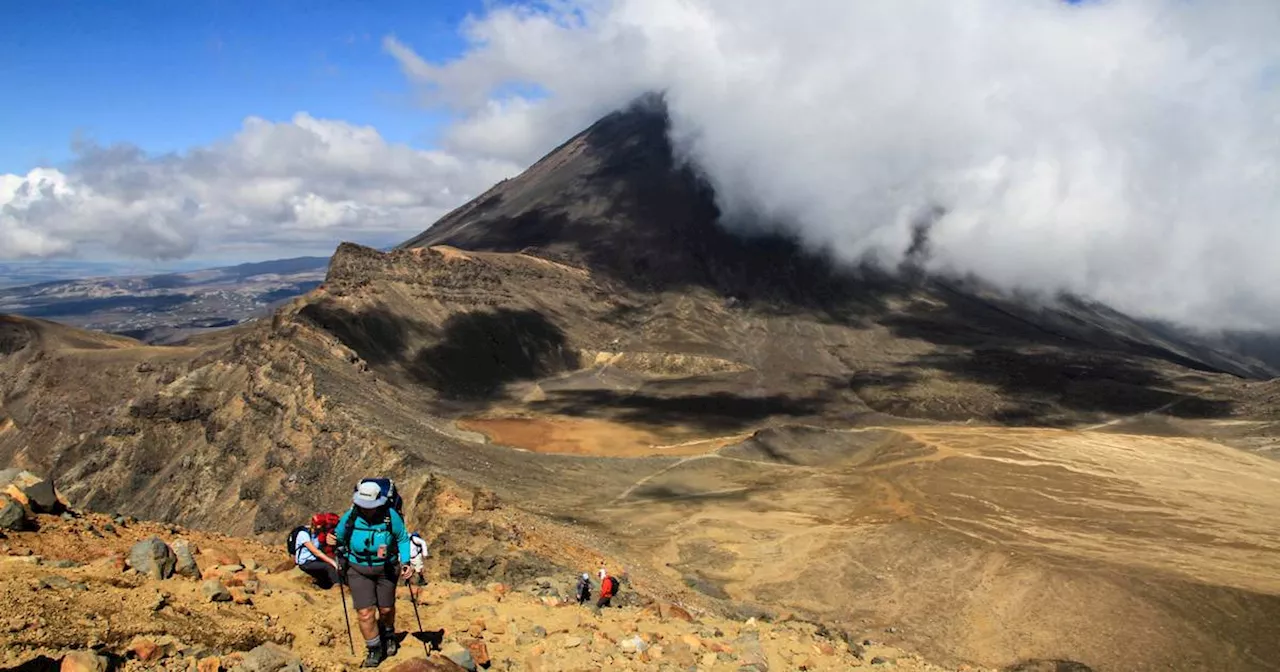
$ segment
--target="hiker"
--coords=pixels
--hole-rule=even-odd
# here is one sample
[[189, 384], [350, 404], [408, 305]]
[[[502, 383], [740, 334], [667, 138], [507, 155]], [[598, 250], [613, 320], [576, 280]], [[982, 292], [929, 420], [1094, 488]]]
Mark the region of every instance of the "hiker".
[[579, 579], [576, 589], [577, 599], [579, 605], [585, 604], [590, 600], [592, 584], [589, 574], [584, 572]]
[[295, 528], [291, 536], [291, 544], [295, 564], [303, 571], [312, 577], [318, 587], [326, 591], [339, 581], [338, 561], [332, 556], [336, 555], [332, 532], [338, 521], [338, 516], [334, 513], [319, 513], [312, 516], [307, 527]]
[[596, 605], [597, 609], [601, 608], [610, 607], [611, 599], [616, 595], [618, 587], [618, 582], [616, 578], [608, 574], [604, 568], [600, 568], [600, 574], [601, 580], [600, 597]]
[[365, 480], [358, 485], [352, 499], [353, 507], [344, 513], [337, 526], [337, 533], [342, 549], [340, 556], [346, 565], [345, 578], [358, 616], [359, 628], [366, 642], [367, 655], [361, 667], [375, 667], [398, 651], [398, 642], [395, 638], [395, 592], [399, 580], [408, 579], [413, 570], [410, 564], [410, 541], [402, 518], [394, 507], [388, 506], [389, 494], [376, 480]]
[[417, 531], [410, 534], [410, 562], [414, 575], [414, 580], [419, 586], [425, 585], [426, 581], [424, 575], [424, 557], [429, 556], [429, 550], [426, 542]]

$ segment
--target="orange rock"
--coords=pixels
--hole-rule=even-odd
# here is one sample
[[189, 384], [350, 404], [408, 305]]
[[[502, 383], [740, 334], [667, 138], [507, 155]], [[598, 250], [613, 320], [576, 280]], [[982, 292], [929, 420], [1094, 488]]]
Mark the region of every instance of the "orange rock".
[[488, 666], [490, 662], [490, 657], [485, 642], [478, 640], [470, 640], [464, 644], [470, 653], [474, 662], [479, 666], [484, 667]]
[[830, 656], [835, 655], [836, 651], [833, 645], [827, 642], [822, 642], [816, 645], [816, 647], [821, 654], [826, 656]]
[[217, 568], [212, 567], [206, 569], [201, 572], [201, 580], [221, 580], [223, 577], [223, 573]]
[[243, 586], [252, 581], [258, 581], [258, 575], [251, 570], [246, 569], [235, 573], [230, 579], [237, 582], [234, 584], [227, 584], [230, 585], [236, 585]]
[[90, 651], [76, 651], [66, 655], [61, 661], [60, 672], [106, 672], [108, 665], [107, 659]]
[[236, 604], [241, 605], [252, 605], [253, 603], [251, 597], [245, 592], [243, 588], [238, 587], [234, 588], [230, 588], [229, 591], [232, 597], [232, 601]]
[[279, 574], [287, 572], [294, 568], [297, 564], [291, 559], [285, 560], [270, 568], [272, 574]]
[[238, 554], [225, 548], [212, 545], [205, 549], [204, 554], [210, 557], [216, 565], [241, 565], [243, 564]]
[[697, 652], [703, 648], [703, 642], [698, 636], [691, 634], [687, 634], [681, 637], [681, 641], [691, 649], [692, 651]]
[[221, 668], [221, 660], [217, 657], [208, 657], [197, 661], [197, 672], [220, 672]]
[[161, 658], [163, 653], [159, 646], [150, 640], [143, 638], [135, 638], [129, 646], [129, 650], [142, 662], [152, 662]]
[[122, 572], [127, 568], [127, 562], [125, 557], [118, 553], [113, 553], [110, 557], [111, 566], [113, 566], [117, 571]]
[[488, 627], [488, 631], [494, 634], [498, 635], [502, 635], [506, 633], [505, 624], [500, 620], [493, 623], [492, 625]]

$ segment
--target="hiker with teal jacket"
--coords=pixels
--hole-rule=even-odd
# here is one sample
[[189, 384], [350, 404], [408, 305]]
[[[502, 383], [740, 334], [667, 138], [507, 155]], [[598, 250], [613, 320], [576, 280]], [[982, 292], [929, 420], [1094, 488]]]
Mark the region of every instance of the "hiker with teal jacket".
[[375, 480], [367, 480], [359, 484], [352, 498], [354, 506], [341, 516], [335, 531], [341, 547], [338, 552], [345, 565], [345, 577], [358, 618], [359, 628], [366, 641], [367, 656], [361, 667], [375, 667], [398, 650], [398, 643], [395, 637], [395, 592], [399, 580], [408, 578], [412, 570], [410, 563], [410, 540], [402, 517], [388, 502], [388, 495]]

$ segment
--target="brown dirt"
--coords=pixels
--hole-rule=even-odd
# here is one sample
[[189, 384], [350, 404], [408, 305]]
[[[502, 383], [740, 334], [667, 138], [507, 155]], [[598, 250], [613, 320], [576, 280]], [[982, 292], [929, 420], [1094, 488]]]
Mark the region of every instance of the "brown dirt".
[[[1280, 616], [1280, 534], [1273, 522], [1280, 514], [1280, 463], [1200, 439], [1134, 436], [1104, 432], [980, 427], [894, 427], [848, 433], [819, 432], [827, 446], [825, 458], [797, 450], [798, 441], [775, 440], [768, 451], [725, 450], [657, 471], [600, 514], [627, 536], [627, 543], [655, 556], [672, 582], [696, 575], [736, 601], [777, 605], [838, 622], [900, 627], [899, 641], [939, 660], [1003, 665], [1019, 659], [1048, 656], [1080, 660], [1103, 669], [1265, 670], [1280, 654], [1267, 626]], [[727, 477], [722, 458], [739, 455], [760, 461], [759, 468]], [[1124, 632], [1123, 645], [1109, 634]]]
[[[91, 647], [122, 657], [122, 670], [187, 670], [203, 657], [221, 656], [225, 661], [264, 642], [276, 642], [299, 656], [308, 669], [324, 671], [358, 670], [358, 658], [349, 654], [338, 591], [320, 591], [296, 572], [258, 574], [264, 590], [250, 596], [251, 604], [211, 603], [200, 594], [200, 582], [180, 577], [159, 581], [120, 571], [107, 560], [62, 570], [51, 565], [57, 559], [82, 560], [93, 554], [127, 551], [130, 541], [157, 533], [165, 539], [184, 538], [201, 548], [215, 545], [273, 565], [284, 553], [254, 543], [138, 522], [102, 539], [88, 538], [86, 525], [104, 526], [106, 517], [92, 516], [70, 523], [42, 516], [42, 531], [16, 534], [7, 539], [10, 553], [31, 549], [41, 552], [40, 565], [21, 555], [0, 555], [0, 665], [13, 668], [44, 658], [56, 661], [70, 651]], [[931, 665], [912, 654], [877, 643], [855, 658], [843, 640], [819, 633], [816, 625], [799, 622], [751, 623], [717, 618], [688, 605], [694, 623], [667, 616], [667, 606], [609, 608], [597, 615], [588, 609], [516, 591], [487, 590], [436, 580], [417, 591], [418, 609], [426, 632], [439, 632], [442, 643], [483, 641], [497, 669], [667, 669], [670, 664], [709, 670], [736, 670], [749, 652], [734, 640], [745, 633], [755, 632], [772, 669], [843, 670], [864, 665], [875, 655], [897, 661], [895, 668], [912, 672], [939, 672], [945, 668]], [[162, 661], [148, 665], [132, 657], [128, 650], [137, 637], [151, 640], [165, 652]], [[398, 630], [417, 632], [413, 603], [403, 585], [397, 592]], [[425, 654], [422, 643], [409, 634], [399, 654], [383, 664], [383, 669]], [[616, 642], [638, 634], [653, 647], [643, 656], [623, 653]], [[701, 662], [712, 649], [730, 652], [706, 665]], [[59, 578], [86, 585], [84, 592], [56, 582]], [[546, 630], [546, 638], [532, 634], [536, 625]]]
[[694, 432], [681, 432], [678, 428], [648, 429], [605, 420], [564, 417], [522, 417], [518, 418], [465, 418], [457, 421], [458, 428], [483, 433], [492, 443], [543, 453], [616, 457], [665, 456], [683, 456], [707, 453], [745, 438], [742, 434], [726, 437], [700, 437]]

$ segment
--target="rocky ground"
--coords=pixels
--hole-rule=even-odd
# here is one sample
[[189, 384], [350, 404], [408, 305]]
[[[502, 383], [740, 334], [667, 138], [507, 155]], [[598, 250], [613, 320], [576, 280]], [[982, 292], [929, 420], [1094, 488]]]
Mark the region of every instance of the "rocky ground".
[[[226, 670], [356, 670], [360, 659], [349, 651], [338, 590], [320, 590], [291, 565], [284, 550], [243, 539], [101, 514], [32, 515], [37, 530], [9, 531], [0, 544], [0, 662], [3, 668], [83, 670], [103, 669]], [[434, 579], [416, 591], [420, 631], [409, 593], [402, 587], [398, 595], [398, 628], [404, 639], [400, 653], [383, 663], [383, 669], [596, 670], [600, 669], [707, 670], [845, 670], [850, 669], [943, 670], [909, 653], [877, 643], [877, 633], [831, 632], [819, 625], [781, 617], [770, 622], [730, 620], [665, 601], [596, 610], [561, 600], [573, 576], [539, 577], [520, 587], [497, 583], [482, 587]]]

